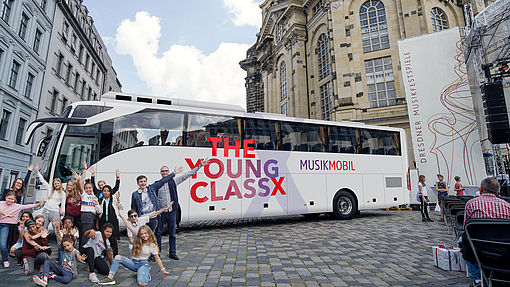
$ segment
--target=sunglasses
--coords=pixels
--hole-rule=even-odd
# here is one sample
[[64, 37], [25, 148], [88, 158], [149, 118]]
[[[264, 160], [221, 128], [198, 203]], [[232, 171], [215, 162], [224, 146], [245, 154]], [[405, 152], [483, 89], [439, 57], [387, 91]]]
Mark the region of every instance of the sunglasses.
[[130, 218], [136, 218], [139, 216], [137, 214], [133, 214], [128, 217]]
[[169, 172], [169, 170], [167, 169], [166, 170], [162, 170], [159, 172]]

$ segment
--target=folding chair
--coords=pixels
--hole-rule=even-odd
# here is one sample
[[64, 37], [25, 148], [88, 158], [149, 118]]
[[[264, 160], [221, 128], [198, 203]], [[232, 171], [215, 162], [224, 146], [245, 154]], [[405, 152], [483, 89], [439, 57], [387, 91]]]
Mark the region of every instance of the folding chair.
[[469, 219], [466, 223], [465, 228], [465, 232], [470, 245], [472, 249], [478, 265], [480, 268], [482, 280], [482, 286], [485, 286], [485, 282], [490, 287], [495, 283], [503, 282], [510, 285], [510, 219]]
[[447, 216], [447, 220], [449, 224], [450, 228], [453, 233], [455, 233], [455, 230], [454, 230], [456, 223], [456, 217], [457, 213], [462, 212], [465, 210], [465, 204], [452, 204], [454, 205], [450, 205], [448, 211]]
[[454, 229], [455, 237], [457, 239], [458, 239], [460, 235], [464, 230], [464, 216], [465, 212], [463, 211], [461, 211], [456, 214]]

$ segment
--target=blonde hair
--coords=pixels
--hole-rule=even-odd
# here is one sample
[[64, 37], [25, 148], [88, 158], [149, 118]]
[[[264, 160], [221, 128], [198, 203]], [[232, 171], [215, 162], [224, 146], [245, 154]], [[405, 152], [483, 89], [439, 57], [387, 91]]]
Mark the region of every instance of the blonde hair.
[[62, 186], [62, 182], [59, 178], [55, 178], [52, 182], [52, 187], [50, 193], [48, 197], [48, 200], [51, 199], [54, 194], [55, 188], [54, 189], [54, 184], [56, 181], [60, 182], [61, 186], [60, 187], [57, 191], [59, 192], [59, 195], [62, 195], [62, 192], [64, 192], [64, 190]]
[[419, 182], [422, 183], [423, 186], [427, 186], [425, 184], [425, 175], [420, 175], [419, 178]]
[[[149, 226], [145, 225], [144, 225], [139, 228], [139, 229], [133, 241], [133, 247], [131, 253], [132, 257], [139, 257], [142, 253], [142, 251], [143, 245], [148, 244], [150, 245], [155, 244], [157, 248], [157, 241], [155, 236]], [[141, 233], [142, 229], [148, 233], [149, 237], [144, 243], [141, 237]]]
[[[68, 184], [72, 184], [73, 186], [70, 192], [67, 193], [67, 197], [73, 197], [76, 201], [80, 201], [81, 199], [81, 197], [79, 193], [78, 188], [79, 182], [75, 180], [70, 180], [66, 183]], [[67, 192], [67, 189], [66, 190]]]

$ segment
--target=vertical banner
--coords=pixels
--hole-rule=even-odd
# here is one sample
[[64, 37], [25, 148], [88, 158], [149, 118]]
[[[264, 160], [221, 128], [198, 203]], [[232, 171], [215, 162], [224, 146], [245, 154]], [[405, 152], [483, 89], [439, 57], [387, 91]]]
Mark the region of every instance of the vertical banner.
[[403, 81], [405, 88], [415, 160], [420, 173], [425, 175], [427, 186], [432, 187], [437, 180], [436, 174], [441, 173], [449, 185], [449, 193], [454, 194], [453, 187], [455, 183], [454, 176], [460, 176], [463, 185], [479, 185], [486, 175], [478, 130], [478, 124], [476, 120], [461, 43], [460, 34], [458, 28], [446, 30], [418, 37], [398, 41]]

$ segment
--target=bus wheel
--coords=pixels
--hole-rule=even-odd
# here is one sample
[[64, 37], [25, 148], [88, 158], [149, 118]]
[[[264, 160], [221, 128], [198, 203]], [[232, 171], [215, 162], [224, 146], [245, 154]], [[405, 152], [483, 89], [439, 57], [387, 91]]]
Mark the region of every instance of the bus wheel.
[[348, 192], [344, 191], [340, 191], [336, 193], [336, 194], [333, 200], [333, 213], [337, 219], [352, 219], [355, 215], [357, 211], [357, 205], [355, 200], [353, 196]]

